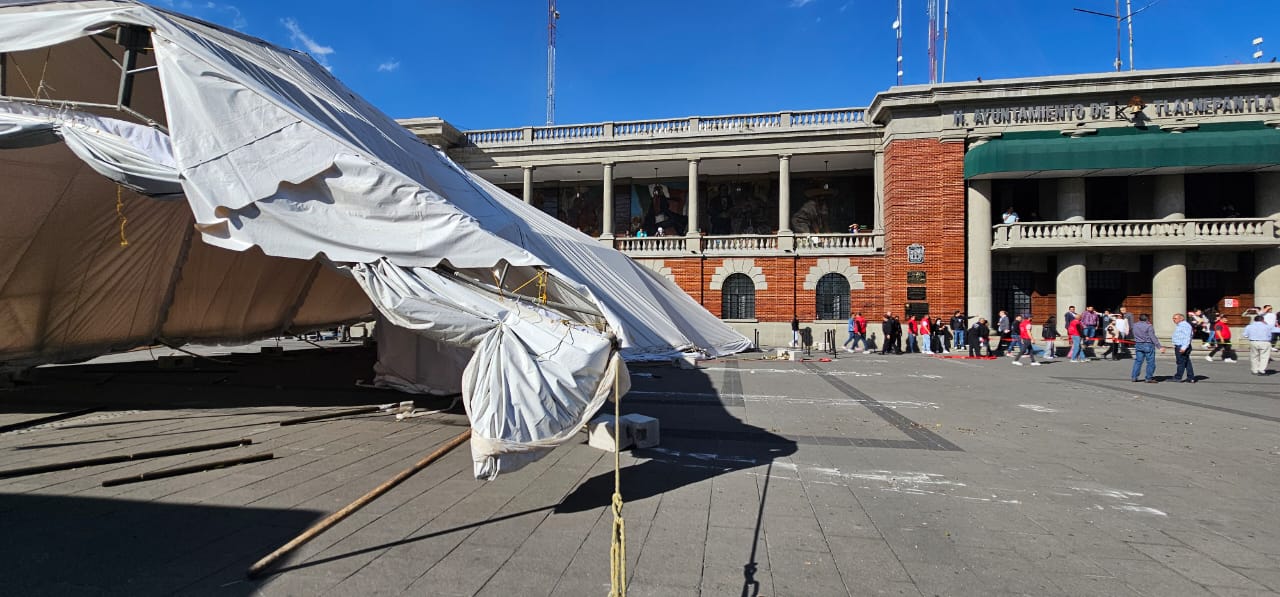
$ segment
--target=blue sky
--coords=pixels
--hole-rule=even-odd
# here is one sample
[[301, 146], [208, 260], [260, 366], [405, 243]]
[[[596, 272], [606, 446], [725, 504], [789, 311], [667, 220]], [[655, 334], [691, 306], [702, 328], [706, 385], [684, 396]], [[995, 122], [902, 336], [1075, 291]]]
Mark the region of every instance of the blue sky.
[[[896, 0], [558, 0], [556, 123], [574, 123], [859, 106], [894, 84]], [[313, 0], [233, 1], [151, 0], [157, 4], [312, 54], [349, 86], [394, 118], [440, 116], [463, 130], [538, 125], [545, 122], [546, 2], [539, 0], [368, 0], [360, 3]], [[1072, 11], [1077, 7], [1111, 14], [1115, 0], [951, 0], [946, 79], [952, 81], [1112, 71], [1115, 54], [1115, 20]], [[1139, 69], [1250, 63], [1254, 37], [1264, 37], [1265, 61], [1280, 54], [1280, 3], [1276, 0], [1161, 0], [1134, 18], [1135, 62]], [[925, 0], [903, 0], [904, 84], [927, 83], [927, 17]], [[1149, 0], [1131, 0], [1134, 11], [1149, 4]], [[1123, 55], [1128, 69], [1127, 29]]]

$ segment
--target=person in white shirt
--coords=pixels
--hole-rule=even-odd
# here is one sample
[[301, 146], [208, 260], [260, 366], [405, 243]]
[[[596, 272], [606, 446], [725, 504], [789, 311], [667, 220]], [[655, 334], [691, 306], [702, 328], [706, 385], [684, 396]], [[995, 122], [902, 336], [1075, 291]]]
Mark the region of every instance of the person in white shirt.
[[1274, 328], [1265, 323], [1264, 315], [1256, 315], [1253, 322], [1246, 326], [1243, 333], [1244, 337], [1250, 346], [1250, 354], [1251, 372], [1255, 375], [1265, 375], [1270, 356], [1271, 347], [1270, 343]]

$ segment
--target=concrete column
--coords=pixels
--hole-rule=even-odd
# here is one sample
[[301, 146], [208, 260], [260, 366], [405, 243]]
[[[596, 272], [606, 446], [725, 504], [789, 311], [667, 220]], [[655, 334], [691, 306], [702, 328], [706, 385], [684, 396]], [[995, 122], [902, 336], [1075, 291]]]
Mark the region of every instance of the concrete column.
[[533, 194], [532, 188], [533, 184], [533, 166], [523, 166], [523, 199], [525, 203], [531, 203]]
[[614, 177], [613, 173], [614, 167], [614, 163], [606, 161], [603, 165], [603, 207], [602, 211], [603, 217], [601, 238], [608, 239], [614, 237], [614, 222], [615, 218], [614, 209], [613, 182]]
[[779, 155], [779, 194], [778, 229], [780, 233], [790, 233], [790, 169], [790, 161], [791, 155], [787, 154]]
[[[1280, 248], [1271, 247], [1255, 251], [1254, 303], [1259, 306], [1270, 304], [1280, 309]], [[1261, 173], [1255, 175], [1255, 216], [1270, 218], [1276, 222], [1272, 225], [1280, 227], [1280, 173]]]
[[1187, 297], [1186, 250], [1163, 250], [1155, 253], [1153, 258], [1152, 309], [1152, 322], [1161, 341], [1167, 345], [1174, 328], [1171, 317], [1175, 313], [1185, 313]]
[[[1059, 221], [1080, 222], [1085, 220], [1086, 206], [1085, 179], [1078, 178], [1065, 178], [1057, 180], [1057, 216]], [[1080, 311], [1084, 310], [1084, 305], [1077, 305]]]
[[[874, 212], [873, 219], [873, 232], [884, 233], [884, 189], [885, 185], [884, 174], [884, 150], [878, 147], [874, 154], [873, 168], [874, 192], [873, 208]], [[983, 195], [989, 200], [990, 195], [989, 184], [988, 189]], [[990, 218], [989, 213], [985, 220]]]
[[1058, 253], [1057, 260], [1055, 319], [1059, 326], [1059, 332], [1065, 339], [1066, 331], [1063, 325], [1062, 316], [1070, 306], [1077, 306], [1077, 313], [1083, 313], [1087, 305], [1087, 273], [1085, 252], [1078, 251], [1062, 251]]
[[967, 236], [966, 240], [967, 252], [966, 303], [967, 315], [983, 317], [990, 319], [993, 315], [992, 296], [992, 261], [991, 180], [971, 180], [968, 185], [967, 196]]
[[699, 159], [688, 159], [688, 200], [687, 215], [688, 221], [687, 236], [695, 236], [700, 234], [699, 223], [699, 207], [698, 185]]
[[1182, 174], [1155, 176], [1155, 186], [1153, 206], [1154, 210], [1153, 216], [1157, 219], [1174, 220], [1180, 220], [1185, 219], [1185, 191], [1184, 178]]

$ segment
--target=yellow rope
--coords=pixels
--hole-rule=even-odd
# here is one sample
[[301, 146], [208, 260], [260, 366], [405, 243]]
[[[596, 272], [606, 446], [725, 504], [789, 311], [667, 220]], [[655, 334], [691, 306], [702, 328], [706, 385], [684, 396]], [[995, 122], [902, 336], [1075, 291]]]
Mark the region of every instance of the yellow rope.
[[129, 244], [126, 234], [125, 227], [128, 220], [127, 219], [123, 212], [124, 207], [122, 193], [122, 187], [117, 184], [117, 203], [116, 207], [119, 220], [120, 232], [120, 246], [127, 247]]
[[620, 439], [623, 432], [620, 421], [620, 366], [615, 365], [614, 401], [615, 405], [614, 433], [615, 437], [615, 455], [614, 470], [615, 490], [612, 496], [613, 523], [612, 530], [611, 559], [611, 586], [610, 597], [625, 597], [626, 591], [625, 525], [622, 513], [624, 504], [620, 488]]
[[547, 304], [547, 276], [546, 272], [540, 270], [538, 276], [538, 283], [539, 299], [542, 304]]

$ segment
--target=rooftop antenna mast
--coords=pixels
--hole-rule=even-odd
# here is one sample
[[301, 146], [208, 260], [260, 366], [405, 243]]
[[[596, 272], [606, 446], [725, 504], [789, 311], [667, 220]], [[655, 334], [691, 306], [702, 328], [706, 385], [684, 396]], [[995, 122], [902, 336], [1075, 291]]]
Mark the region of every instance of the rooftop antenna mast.
[[941, 70], [940, 81], [945, 82], [947, 55], [948, 33], [949, 9], [949, 0], [944, 0], [944, 6], [942, 32], [943, 43], [942, 50]]
[[897, 85], [901, 86], [903, 83], [903, 67], [902, 44], [902, 0], [897, 0], [897, 17], [891, 26], [895, 31], [897, 44], [896, 69]]
[[556, 24], [560, 16], [556, 6], [556, 0], [548, 0], [547, 31], [547, 54], [546, 105], [546, 125], [554, 124], [555, 100], [555, 60]]
[[1129, 47], [1129, 70], [1134, 70], [1133, 30], [1132, 24], [1133, 17], [1160, 2], [1162, 0], [1154, 0], [1136, 11], [1132, 10], [1131, 0], [1125, 0], [1126, 12], [1121, 14], [1120, 7], [1120, 0], [1115, 0], [1115, 14], [1110, 14], [1079, 8], [1073, 8], [1074, 11], [1111, 18], [1116, 21], [1116, 56], [1114, 64], [1116, 72], [1122, 71], [1123, 25], [1128, 21]]
[[938, 54], [937, 49], [939, 34], [939, 0], [928, 0], [927, 4], [928, 24], [928, 46], [929, 80], [930, 84], [937, 84], [938, 70]]

